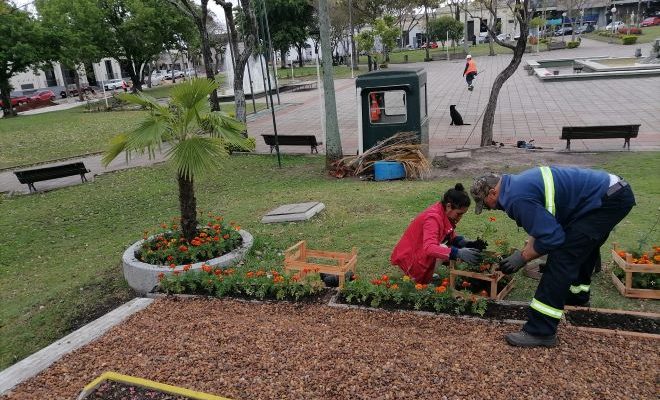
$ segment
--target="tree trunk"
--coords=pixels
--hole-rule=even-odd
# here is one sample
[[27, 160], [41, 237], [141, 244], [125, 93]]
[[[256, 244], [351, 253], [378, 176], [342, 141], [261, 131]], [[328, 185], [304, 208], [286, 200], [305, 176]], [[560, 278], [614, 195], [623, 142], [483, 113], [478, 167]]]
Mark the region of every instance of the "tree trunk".
[[[207, 29], [208, 9], [208, 0], [201, 0], [201, 16], [195, 18], [196, 25], [201, 38], [202, 52], [203, 61], [205, 70], [206, 78], [212, 81], [216, 80], [213, 66], [210, 42]], [[209, 100], [212, 111], [221, 111], [217, 90], [212, 90]]]
[[135, 93], [142, 90], [142, 84], [140, 78], [134, 69], [133, 62], [132, 60], [123, 60], [119, 61], [126, 71], [127, 71], [132, 83], [132, 92]]
[[301, 69], [304, 65], [303, 58], [302, 46], [300, 45], [297, 46], [299, 62], [299, 66]]
[[78, 94], [79, 101], [83, 102], [84, 100], [84, 93], [81, 87], [80, 80], [80, 75], [77, 68], [75, 66], [74, 68], [74, 80]]
[[147, 87], [150, 88], [152, 87], [152, 70], [151, 63], [148, 63], [147, 66]]
[[280, 50], [281, 58], [281, 69], [285, 69], [287, 68], [286, 61], [286, 51], [284, 50]]
[[319, 0], [319, 20], [322, 56], [323, 78], [324, 101], [326, 117], [325, 119], [326, 131], [326, 169], [329, 170], [332, 164], [343, 157], [337, 115], [332, 62], [332, 51], [330, 41], [330, 22], [328, 4], [327, 0]]
[[182, 175], [178, 172], [177, 176], [179, 189], [179, 198], [181, 217], [181, 228], [184, 238], [190, 243], [197, 234], [197, 227], [196, 200], [194, 192], [194, 188], [193, 179]]
[[2, 109], [3, 113], [3, 118], [15, 117], [17, 114], [14, 110], [11, 102], [11, 98], [10, 94], [11, 90], [8, 78], [0, 78], [0, 97], [2, 101], [3, 105]]
[[429, 21], [427, 9], [427, 6], [424, 6], [425, 19], [426, 25], [426, 34], [425, 32], [426, 38], [425, 59], [424, 61], [431, 61], [430, 55], [429, 44]]
[[504, 83], [511, 77], [518, 67], [521, 62], [525, 50], [528, 34], [527, 24], [521, 24], [520, 36], [515, 47], [512, 59], [505, 69], [497, 76], [493, 84], [487, 106], [484, 115], [482, 127], [481, 147], [492, 145], [494, 119], [499, 93]]

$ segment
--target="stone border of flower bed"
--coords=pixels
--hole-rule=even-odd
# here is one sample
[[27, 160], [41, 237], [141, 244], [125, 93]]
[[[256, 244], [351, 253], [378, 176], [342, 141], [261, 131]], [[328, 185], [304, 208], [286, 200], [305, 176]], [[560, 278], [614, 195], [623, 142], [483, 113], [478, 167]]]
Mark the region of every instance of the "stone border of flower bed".
[[[125, 278], [129, 285], [140, 295], [144, 295], [151, 291], [158, 283], [158, 275], [162, 273], [166, 274], [170, 274], [175, 271], [183, 271], [184, 266], [180, 265], [173, 269], [166, 266], [158, 266], [142, 262], [136, 259], [135, 254], [145, 240], [140, 240], [132, 245], [124, 252], [122, 257], [123, 273]], [[204, 264], [213, 267], [227, 267], [235, 264], [242, 260], [245, 255], [253, 245], [253, 236], [248, 232], [244, 230], [238, 230], [243, 240], [241, 246], [222, 256], [203, 262], [191, 264], [190, 270], [200, 270]]]
[[22, 382], [35, 376], [65, 355], [70, 353], [84, 346], [102, 336], [111, 328], [121, 323], [131, 315], [147, 307], [152, 303], [154, 299], [142, 298], [136, 298], [113, 310], [44, 348], [0, 372], [0, 396]]

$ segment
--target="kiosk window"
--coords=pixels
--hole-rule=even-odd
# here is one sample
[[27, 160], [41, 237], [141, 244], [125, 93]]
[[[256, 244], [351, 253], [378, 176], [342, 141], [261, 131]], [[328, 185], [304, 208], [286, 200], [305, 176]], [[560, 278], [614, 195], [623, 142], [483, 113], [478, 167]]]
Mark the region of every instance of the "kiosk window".
[[388, 91], [371, 92], [369, 95], [369, 108], [370, 122], [373, 124], [393, 124], [404, 123], [407, 121], [406, 94], [405, 90], [392, 90]]

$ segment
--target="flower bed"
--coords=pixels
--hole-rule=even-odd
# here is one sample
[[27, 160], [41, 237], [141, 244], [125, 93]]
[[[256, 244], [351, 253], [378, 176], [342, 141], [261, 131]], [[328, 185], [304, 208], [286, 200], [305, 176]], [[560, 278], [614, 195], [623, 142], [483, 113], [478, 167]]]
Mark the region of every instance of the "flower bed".
[[172, 275], [159, 274], [159, 292], [167, 294], [180, 294], [203, 295], [219, 297], [227, 296], [263, 300], [269, 299], [298, 301], [302, 299], [317, 296], [323, 292], [325, 287], [318, 274], [305, 273], [301, 277], [301, 274], [282, 273], [275, 269], [243, 270], [216, 268], [204, 264], [200, 271], [190, 271], [183, 273], [176, 271]]
[[485, 300], [476, 296], [467, 293], [464, 297], [454, 297], [448, 289], [449, 282], [448, 278], [443, 279], [439, 285], [416, 284], [407, 276], [400, 278], [392, 278], [385, 275], [369, 282], [356, 276], [340, 290], [340, 300], [348, 304], [367, 305], [373, 307], [379, 307], [389, 309], [407, 309], [445, 313], [484, 315], [487, 305]]

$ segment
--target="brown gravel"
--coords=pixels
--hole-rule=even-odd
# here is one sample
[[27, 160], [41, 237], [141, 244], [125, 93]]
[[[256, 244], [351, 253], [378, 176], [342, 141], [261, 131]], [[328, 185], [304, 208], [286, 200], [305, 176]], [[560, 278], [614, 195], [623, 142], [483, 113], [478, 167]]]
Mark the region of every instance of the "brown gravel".
[[67, 356], [36, 377], [17, 387], [7, 399], [73, 399], [84, 385], [103, 372], [109, 370], [237, 399], [612, 399], [656, 399], [659, 387], [660, 342], [647, 339], [626, 338], [583, 332], [567, 327], [560, 329], [560, 346], [554, 349], [516, 349], [505, 344], [502, 335], [519, 327], [449, 317], [333, 308], [319, 304], [298, 305], [287, 303], [250, 303], [231, 300], [159, 300], [95, 342]]

